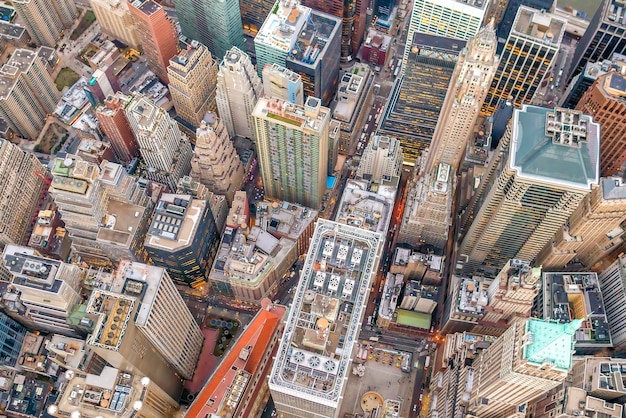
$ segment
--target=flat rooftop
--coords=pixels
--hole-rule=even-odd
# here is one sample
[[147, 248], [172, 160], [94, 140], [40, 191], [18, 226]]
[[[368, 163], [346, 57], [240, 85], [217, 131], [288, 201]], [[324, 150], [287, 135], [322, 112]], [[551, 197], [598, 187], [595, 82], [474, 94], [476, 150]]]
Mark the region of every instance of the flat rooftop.
[[310, 224], [316, 220], [318, 215], [317, 211], [300, 205], [284, 201], [280, 202], [276, 201], [275, 202], [263, 201], [256, 204], [257, 206], [255, 224], [260, 226], [264, 230], [278, 237], [286, 236], [296, 241]]
[[98, 318], [94, 326], [93, 332], [88, 336], [87, 343], [91, 345], [116, 351], [119, 350], [120, 345], [127, 326], [135, 310], [136, 298], [112, 292], [96, 289], [92, 293], [87, 306], [86, 313], [97, 315]]
[[134, 0], [131, 4], [136, 8], [140, 10], [145, 14], [149, 16], [158, 11], [161, 7], [159, 4], [151, 0]]
[[600, 129], [599, 124], [593, 121], [591, 117], [580, 112], [562, 108], [550, 109], [527, 105], [523, 105], [522, 108], [514, 111], [512, 124], [513, 128], [511, 150], [510, 166], [518, 172], [519, 176], [546, 183], [587, 191], [599, 182], [599, 151]]
[[544, 44], [557, 46], [561, 43], [567, 23], [567, 21], [547, 12], [542, 12], [526, 6], [520, 6], [510, 33], [532, 38], [537, 40]]
[[26, 49], [16, 49], [7, 63], [0, 68], [0, 99], [6, 99], [10, 94], [19, 74], [28, 70], [37, 55], [37, 51]]
[[312, 97], [307, 97], [305, 106], [295, 104], [276, 98], [267, 98], [265, 97], [258, 100], [253, 112], [253, 115], [264, 118], [268, 118], [288, 128], [295, 129], [301, 129], [306, 133], [315, 134], [320, 135], [325, 125], [323, 123], [329, 119], [330, 109], [322, 106], [319, 99]]
[[192, 243], [205, 210], [208, 202], [204, 200], [193, 199], [191, 195], [175, 194], [163, 194], [155, 209], [150, 227], [144, 243], [145, 246], [172, 252], [188, 247]]
[[30, 287], [53, 293], [57, 293], [63, 281], [56, 278], [61, 267], [62, 262], [55, 260], [36, 256], [33, 249], [26, 247], [21, 247], [13, 245], [7, 245], [2, 255], [4, 265], [14, 277], [14, 283], [23, 286]]
[[19, 25], [0, 20], [0, 36], [5, 37], [11, 39], [18, 39], [24, 35], [25, 28]]
[[606, 92], [617, 99], [626, 97], [626, 79], [623, 75], [618, 73], [613, 72], [605, 75], [605, 79], [601, 86], [604, 90]]
[[103, 221], [105, 226], [99, 228], [97, 236], [97, 241], [104, 241], [117, 244], [126, 247], [130, 246], [137, 232], [141, 228], [144, 217], [145, 208], [141, 206], [113, 199], [109, 199], [106, 210], [106, 214]]
[[390, 222], [393, 210], [397, 189], [391, 186], [375, 185], [376, 190], [370, 190], [368, 186], [368, 182], [363, 180], [349, 179], [346, 184], [341, 200], [339, 204], [336, 219], [337, 222], [383, 234], [387, 232]]
[[334, 16], [312, 10], [306, 22], [299, 33], [290, 51], [288, 56], [291, 61], [298, 62], [313, 68], [319, 60], [324, 57], [327, 43], [341, 27], [342, 20]]
[[301, 5], [298, 0], [278, 0], [258, 32], [255, 38], [255, 43], [261, 43], [286, 52], [290, 51], [311, 13], [311, 8]]
[[575, 333], [575, 348], [592, 347], [613, 347], [602, 295], [596, 272], [575, 272], [569, 273], [543, 272], [544, 298], [543, 314], [545, 319], [550, 319], [562, 324], [569, 323], [576, 319], [582, 320], [582, 325]]
[[293, 394], [297, 393], [317, 402], [338, 406], [344, 393], [353, 347], [356, 342], [373, 278], [376, 274], [384, 240], [381, 234], [326, 220], [320, 219], [317, 224], [301, 274], [285, 329], [271, 374], [269, 383], [272, 390]]

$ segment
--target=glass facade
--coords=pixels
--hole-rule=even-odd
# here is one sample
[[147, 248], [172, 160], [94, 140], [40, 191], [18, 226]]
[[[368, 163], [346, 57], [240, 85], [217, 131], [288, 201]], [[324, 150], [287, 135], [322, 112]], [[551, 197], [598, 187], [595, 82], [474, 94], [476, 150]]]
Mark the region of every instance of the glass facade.
[[14, 366], [17, 362], [20, 350], [27, 330], [21, 325], [9, 317], [4, 313], [0, 311], [0, 365], [5, 366]]

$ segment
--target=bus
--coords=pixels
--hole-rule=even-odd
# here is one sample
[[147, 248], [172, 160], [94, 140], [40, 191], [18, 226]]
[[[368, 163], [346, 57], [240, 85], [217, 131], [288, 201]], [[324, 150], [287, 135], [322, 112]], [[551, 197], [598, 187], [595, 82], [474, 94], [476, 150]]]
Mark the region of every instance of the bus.
[[205, 281], [207, 280], [201, 279], [200, 279], [191, 283], [190, 286], [191, 288], [196, 289], [201, 287], [208, 282]]
[[426, 356], [424, 364], [424, 370], [428, 370], [428, 368], [430, 364], [430, 356]]
[[397, 77], [399, 73], [400, 67], [399, 65], [398, 68], [397, 66], [393, 74], [395, 78], [396, 77]]

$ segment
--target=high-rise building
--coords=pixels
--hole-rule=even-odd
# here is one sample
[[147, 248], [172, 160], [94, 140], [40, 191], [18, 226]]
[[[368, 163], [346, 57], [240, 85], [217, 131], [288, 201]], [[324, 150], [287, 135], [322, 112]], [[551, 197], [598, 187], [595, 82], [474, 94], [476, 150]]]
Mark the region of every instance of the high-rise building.
[[[176, 371], [178, 378], [162, 386], [170, 387], [180, 385], [180, 378], [189, 379], [193, 376], [204, 338], [200, 329], [169, 275], [165, 269], [140, 263], [124, 261], [119, 265], [114, 283], [110, 290], [95, 289], [90, 298], [86, 312], [98, 315], [94, 331], [86, 342], [102, 357], [115, 367], [133, 362], [129, 359], [134, 357], [141, 366], [136, 365], [137, 369], [150, 377], [150, 359], [156, 350]], [[133, 347], [133, 338], [137, 331], [142, 334], [149, 343], [144, 347]]]
[[621, 0], [603, 0], [592, 19], [587, 29], [577, 45], [569, 70], [569, 75], [563, 78], [568, 80], [582, 71], [588, 62], [597, 62], [607, 59], [611, 59], [614, 53], [622, 54], [626, 54], [626, 25], [624, 21], [626, 17], [626, 6]]
[[469, 40], [466, 47], [459, 55], [434, 133], [428, 153], [419, 160], [423, 163], [415, 173], [415, 177], [411, 184], [399, 236], [400, 241], [414, 245], [425, 243], [442, 249], [448, 239], [448, 230], [451, 223], [451, 216], [453, 193], [456, 183], [456, 173], [470, 138], [473, 134], [481, 105], [487, 93], [498, 65], [498, 57], [496, 53], [497, 41], [492, 21], [473, 38]]
[[[504, 41], [508, 36], [518, 11], [521, 6], [526, 6], [533, 9], [550, 11], [555, 0], [507, 0], [503, 14], [497, 28], [497, 36]], [[501, 0], [495, 0], [491, 2], [491, 4], [499, 2], [502, 3]]]
[[128, 6], [136, 29], [138, 41], [142, 48], [144, 55], [147, 59], [148, 68], [157, 75], [160, 80], [165, 83], [169, 83], [167, 68], [169, 64], [169, 60], [177, 54], [178, 44], [178, 38], [176, 29], [173, 22], [160, 5], [152, 0], [134, 0]]
[[206, 46], [214, 57], [223, 57], [230, 48], [235, 47], [245, 50], [245, 43], [243, 35], [242, 16], [240, 10], [240, 4], [238, 0], [218, 0], [214, 1], [192, 0], [173, 0], [182, 33], [186, 37], [200, 42]]
[[[364, 9], [367, 7], [367, 2], [360, 0], [302, 0], [303, 5], [322, 12], [342, 19], [341, 40], [341, 57], [343, 61], [350, 61], [355, 57], [364, 35], [365, 23]], [[392, 4], [396, 0], [379, 0], [378, 3]]]
[[51, 178], [46, 169], [33, 154], [24, 152], [16, 145], [11, 143], [7, 140], [0, 139], [0, 188], [1, 192], [0, 203], [0, 245], [12, 244], [25, 245], [28, 241], [42, 201], [47, 191]]
[[626, 256], [622, 255], [606, 269], [600, 273], [598, 277], [601, 289], [604, 299], [605, 312], [608, 319], [609, 326], [614, 347], [619, 351], [623, 351], [626, 347]]
[[265, 196], [276, 199], [298, 203], [318, 210], [321, 206], [323, 196], [326, 190], [330, 113], [328, 108], [321, 106], [321, 101], [313, 97], [308, 97], [304, 106], [300, 106], [277, 99], [262, 98], [258, 101], [253, 113], [253, 117], [259, 164], [263, 181]]
[[563, 226], [558, 230], [553, 238], [537, 256], [536, 263], [547, 269], [555, 269], [562, 268], [572, 261], [578, 262], [589, 268], [609, 254], [623, 242], [623, 223], [626, 219], [626, 186], [620, 178], [614, 177], [600, 179], [599, 186], [593, 189], [585, 198]]
[[302, 80], [300, 75], [282, 66], [275, 64], [266, 64], [262, 71], [263, 88], [265, 95], [294, 103], [300, 105], [304, 105], [304, 98]]
[[5, 366], [14, 367], [17, 363], [24, 338], [27, 330], [23, 326], [6, 315], [4, 312], [0, 311], [0, 366]]
[[254, 38], [263, 24], [266, 18], [273, 8], [276, 2], [275, 0], [239, 0], [240, 10], [244, 33], [245, 36]]
[[59, 39], [63, 30], [72, 26], [78, 13], [74, 2], [70, 0], [15, 0], [12, 4], [18, 14], [21, 18], [32, 40], [41, 45], [54, 47]]
[[59, 213], [56, 209], [48, 208], [49, 209], [39, 211], [36, 222], [29, 240], [28, 246], [34, 249], [40, 254], [46, 257], [61, 260], [67, 260], [70, 254], [71, 246], [71, 240]]
[[139, 43], [132, 17], [129, 11], [128, 4], [129, 0], [90, 0], [90, 4], [103, 33], [121, 41], [134, 48], [139, 48]]
[[605, 176], [617, 175], [623, 173], [626, 166], [626, 145], [622, 139], [626, 133], [626, 120], [621, 113], [626, 112], [626, 76], [617, 72], [610, 72], [597, 78], [594, 83], [581, 98], [576, 109], [592, 116], [600, 125], [601, 130], [600, 135], [601, 139], [600, 158], [600, 175]]
[[227, 52], [219, 66], [216, 97], [218, 113], [226, 128], [230, 137], [238, 136], [253, 138], [252, 112], [259, 98], [263, 97], [263, 85], [248, 55], [240, 49], [234, 47]]
[[501, 269], [508, 259], [515, 258], [533, 260], [598, 182], [599, 126], [588, 116], [576, 111], [558, 108], [553, 110], [523, 104], [522, 110], [515, 110], [509, 130], [500, 141], [496, 153], [501, 156], [493, 159], [488, 170], [491, 174], [482, 180], [486, 186], [476, 198], [479, 203], [475, 217], [459, 247], [457, 260], [466, 274], [482, 269]]
[[[278, 305], [272, 305], [270, 299], [265, 299], [260, 310], [247, 326], [206, 383], [188, 410], [186, 416], [192, 418], [215, 415], [220, 416], [229, 415], [233, 417], [245, 417], [260, 416], [269, 396], [268, 384], [266, 377], [271, 370], [272, 357], [276, 352], [278, 342], [282, 334], [283, 324], [282, 320], [286, 313], [285, 307]], [[242, 388], [240, 394], [236, 391], [238, 387]]]
[[588, 62], [583, 70], [570, 81], [563, 96], [562, 107], [569, 108], [575, 108], [582, 97], [599, 77], [613, 70], [621, 72], [626, 68], [626, 56], [624, 55], [615, 53], [611, 58], [597, 62]]
[[[347, 347], [354, 347], [364, 316], [369, 292], [376, 274], [383, 249], [384, 236], [376, 232], [321, 219], [317, 223], [286, 324], [269, 378], [269, 388], [279, 416], [292, 418], [338, 417], [354, 352]], [[319, 377], [314, 379], [295, 379], [298, 367], [306, 368]], [[299, 320], [300, 315], [307, 315], [311, 319], [305, 323]], [[340, 311], [340, 306], [349, 306]]]
[[207, 187], [210, 192], [225, 195], [229, 203], [233, 200], [235, 192], [240, 189], [244, 179], [244, 168], [222, 121], [213, 112], [207, 112], [204, 117], [196, 133], [196, 144], [191, 162], [191, 177]]
[[170, 59], [170, 63], [168, 67], [169, 83], [169, 88], [177, 115], [177, 119], [181, 119], [181, 125], [195, 137], [195, 130], [199, 127], [204, 116], [207, 111], [216, 111], [216, 91], [218, 67], [207, 47], [194, 40], [189, 45], [187, 49], [183, 50], [176, 56]]
[[530, 102], [544, 77], [551, 67], [556, 54], [559, 50], [567, 22], [559, 17], [544, 11], [538, 11], [527, 7], [520, 6], [501, 54], [499, 66], [481, 110], [484, 114], [491, 115], [500, 99], [511, 100], [517, 107]]
[[124, 109], [133, 98], [118, 91], [115, 95], [106, 99], [103, 105], [99, 105], [94, 112], [101, 128], [111, 144], [117, 160], [123, 163], [128, 163], [134, 158], [139, 156], [139, 145], [136, 140], [125, 113]]
[[[66, 321], [74, 306], [80, 303], [81, 298], [78, 292], [81, 280], [85, 275], [85, 270], [80, 267], [70, 264], [37, 256], [32, 248], [11, 245], [7, 245], [2, 255], [3, 265], [13, 276], [12, 285], [17, 293], [24, 310], [17, 309], [21, 319], [29, 326], [41, 331], [56, 332], [66, 335], [75, 335], [75, 332]], [[4, 295], [3, 300], [11, 299]]]
[[[566, 324], [535, 319], [515, 320], [507, 331], [480, 352], [477, 356], [471, 355], [453, 359], [446, 371], [450, 370], [453, 385], [445, 385], [444, 372], [431, 381], [434, 394], [431, 403], [431, 417], [457, 416], [490, 418], [513, 417], [525, 412], [528, 404], [550, 390], [555, 388], [565, 380], [572, 365], [572, 351], [575, 334], [582, 321], [576, 320]], [[477, 341], [469, 347], [473, 350], [485, 346]], [[447, 394], [440, 392], [446, 387], [452, 391]]]
[[76, 156], [69, 154], [64, 158], [58, 158], [53, 161], [52, 172], [53, 178], [50, 188], [50, 192], [72, 239], [73, 254], [80, 257], [90, 265], [111, 266], [123, 259], [145, 261], [145, 254], [143, 244], [152, 207], [151, 202], [143, 190], [140, 190], [136, 181], [122, 166], [105, 161], [100, 165], [85, 161]]
[[215, 249], [219, 237], [208, 200], [193, 199], [190, 195], [174, 194], [163, 194], [154, 211], [152, 223], [148, 231], [144, 245], [154, 265], [167, 269], [173, 280], [181, 284], [191, 284], [195, 282], [204, 281], [212, 264], [211, 250]]
[[403, 153], [398, 139], [375, 135], [369, 142], [363, 153], [358, 167], [355, 174], [356, 178], [361, 179], [365, 178], [373, 183], [382, 184], [386, 182], [392, 182], [393, 177], [399, 177], [403, 161]]
[[166, 186], [172, 191], [176, 190], [178, 180], [188, 174], [191, 168], [190, 162], [193, 151], [187, 137], [181, 133], [177, 123], [169, 116], [167, 112], [155, 104], [147, 97], [138, 94], [125, 108], [125, 112], [136, 139], [139, 144], [141, 154], [148, 167], [144, 174], [146, 178]]
[[482, 24], [485, 15], [488, 2], [480, 0], [413, 0], [413, 6], [407, 32], [407, 41], [403, 55], [402, 74], [410, 74], [410, 70], [407, 66], [409, 55], [413, 46], [412, 42], [416, 33], [426, 34], [466, 41], [475, 36], [478, 32]]
[[412, 38], [407, 38], [407, 44], [412, 43], [403, 66], [405, 74], [397, 77], [382, 115], [381, 121], [378, 127], [377, 134], [396, 138], [400, 140], [404, 154], [405, 163], [414, 165], [421, 151], [430, 145], [448, 89], [458, 55], [465, 46], [465, 41], [434, 36], [415, 32]]
[[299, 0], [291, 0], [287, 2], [278, 1], [254, 40], [256, 52], [257, 70], [260, 77], [266, 64], [276, 64], [288, 68], [302, 76], [304, 96], [312, 96], [322, 99], [323, 106], [328, 106], [333, 97], [338, 82], [341, 47], [341, 19], [331, 15], [323, 13], [300, 4]]
[[17, 135], [26, 138], [36, 139], [43, 128], [45, 118], [56, 108], [60, 95], [48, 70], [43, 60], [38, 57], [38, 51], [27, 49], [16, 49], [9, 60], [0, 70], [0, 115]]

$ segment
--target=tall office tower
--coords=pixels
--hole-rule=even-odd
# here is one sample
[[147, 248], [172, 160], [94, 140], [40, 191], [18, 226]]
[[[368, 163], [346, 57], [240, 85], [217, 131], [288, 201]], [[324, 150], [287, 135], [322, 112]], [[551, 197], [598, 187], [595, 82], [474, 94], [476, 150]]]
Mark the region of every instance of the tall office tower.
[[263, 96], [263, 85], [248, 55], [240, 49], [234, 47], [227, 52], [219, 66], [217, 82], [217, 91], [216, 98], [218, 113], [226, 128], [230, 137], [238, 136], [253, 138], [253, 131], [251, 115], [258, 99]]
[[90, 0], [90, 4], [103, 33], [121, 41], [134, 48], [139, 48], [139, 43], [138, 38], [131, 14], [128, 7], [128, 0]]
[[177, 54], [178, 44], [178, 38], [176, 28], [173, 22], [162, 7], [152, 0], [134, 0], [128, 5], [136, 30], [139, 43], [147, 60], [148, 68], [155, 73], [160, 80], [165, 83], [169, 83], [167, 68], [169, 64], [169, 60]]
[[263, 24], [266, 18], [271, 11], [275, 4], [275, 0], [239, 0], [240, 10], [244, 33], [246, 37], [254, 38]]
[[225, 195], [230, 205], [233, 200], [235, 192], [241, 188], [245, 174], [243, 166], [223, 123], [213, 112], [207, 112], [196, 133], [196, 144], [193, 156], [191, 160], [191, 177], [203, 184], [212, 192]]
[[266, 197], [298, 203], [316, 210], [320, 208], [326, 187], [330, 109], [321, 106], [320, 99], [308, 97], [304, 106], [299, 106], [277, 99], [263, 98], [258, 101], [252, 115], [257, 143], [258, 159]]
[[21, 18], [32, 40], [41, 45], [54, 47], [59, 39], [63, 30], [72, 26], [77, 15], [77, 9], [72, 0], [16, 0], [12, 3], [17, 13]]
[[510, 128], [500, 142], [496, 153], [502, 152], [501, 156], [493, 160], [489, 169], [492, 174], [483, 180], [485, 187], [477, 198], [478, 206], [475, 217], [458, 249], [459, 260], [465, 273], [491, 268], [498, 270], [511, 258], [533, 260], [575, 210], [590, 190], [598, 184], [599, 126], [588, 116], [576, 111], [558, 108], [553, 110], [526, 105], [514, 112]]
[[53, 113], [60, 96], [43, 60], [39, 59], [38, 52], [28, 49], [16, 49], [9, 60], [0, 70], [0, 115], [17, 135], [33, 139], [37, 138], [44, 124], [44, 120], [48, 114]]
[[139, 145], [134, 135], [124, 110], [133, 97], [127, 96], [118, 91], [114, 96], [108, 97], [103, 104], [96, 107], [94, 112], [97, 118], [103, 132], [109, 140], [114, 151], [116, 159], [124, 164], [128, 163], [134, 158], [140, 156]]
[[304, 105], [304, 98], [302, 80], [300, 75], [282, 66], [275, 64], [266, 64], [262, 71], [263, 89], [266, 96], [277, 98], [299, 105]]
[[50, 175], [34, 154], [24, 152], [16, 145], [11, 143], [7, 140], [0, 139], [0, 208], [0, 246], [11, 244], [25, 245], [28, 241], [40, 207], [51, 180]]
[[561, 44], [567, 22], [549, 13], [521, 6], [514, 21], [504, 47], [497, 72], [493, 79], [489, 92], [482, 106], [482, 114], [491, 115], [500, 99], [511, 100], [517, 107], [530, 102], [544, 77], [551, 67], [554, 58]]
[[6, 315], [4, 312], [0, 311], [0, 366], [5, 366], [14, 367], [17, 363], [24, 338], [27, 331], [23, 326]]
[[403, 153], [399, 142], [396, 138], [392, 138], [376, 135], [368, 143], [364, 151], [354, 177], [361, 179], [366, 177], [374, 183], [381, 184], [385, 181], [389, 181], [390, 179], [399, 175], [403, 161]]
[[599, 77], [613, 70], [621, 72], [626, 68], [626, 56], [621, 54], [614, 53], [611, 58], [597, 62], [588, 62], [583, 70], [570, 81], [562, 99], [562, 107], [574, 109], [578, 104], [581, 98]]
[[[347, 347], [354, 347], [364, 316], [369, 293], [382, 254], [384, 238], [381, 234], [319, 218], [314, 232], [292, 305], [269, 378], [269, 387], [278, 415], [287, 418], [298, 418], [339, 417], [353, 354]], [[295, 379], [299, 367], [305, 368], [315, 375], [316, 379]], [[298, 319], [303, 315], [311, 319], [305, 322]], [[340, 306], [347, 306], [340, 313]]]
[[502, 20], [507, 7], [510, 0], [493, 0], [488, 3], [485, 15], [485, 21], [489, 21], [489, 20], [493, 19], [496, 26], [497, 27]]
[[404, 154], [405, 163], [414, 165], [421, 151], [430, 145], [448, 89], [458, 55], [465, 46], [464, 41], [423, 34], [415, 32], [411, 41], [412, 46], [409, 52], [407, 61], [403, 66], [405, 73], [396, 79], [376, 134], [397, 138], [400, 140]]
[[173, 0], [182, 33], [186, 37], [200, 42], [206, 46], [214, 57], [223, 57], [230, 48], [235, 47], [244, 50], [246, 47], [243, 35], [242, 17], [238, 0], [216, 0], [212, 1], [194, 0]]
[[340, 55], [341, 51], [341, 19], [318, 11], [302, 5], [297, 0], [277, 1], [275, 8], [268, 16], [264, 24], [254, 40], [256, 53], [258, 75], [262, 76], [262, 71], [266, 64], [277, 64], [288, 68], [301, 75], [305, 96], [312, 96], [322, 99], [323, 106], [328, 106], [332, 99], [338, 83]]
[[615, 349], [623, 352], [626, 347], [626, 255], [621, 255], [618, 259], [598, 275], [598, 277], [604, 301], [605, 310], [608, 321], [612, 339]]
[[52, 173], [53, 179], [50, 188], [50, 192], [72, 239], [73, 254], [80, 257], [90, 265], [99, 266], [111, 266], [123, 259], [146, 260], [143, 244], [152, 208], [151, 202], [144, 191], [140, 189], [136, 181], [122, 166], [105, 161], [100, 165], [82, 160], [80, 157], [68, 154], [65, 158], [58, 158], [53, 161]]
[[172, 191], [176, 190], [178, 180], [189, 173], [191, 168], [190, 161], [193, 153], [190, 142], [181, 132], [175, 121], [163, 110], [146, 97], [139, 95], [125, 108], [125, 112], [140, 148], [140, 152], [148, 167], [145, 176], [150, 180], [165, 185]]
[[[364, 36], [365, 22], [364, 10], [367, 5], [365, 1], [359, 0], [300, 0], [303, 5], [322, 12], [342, 19], [341, 38], [341, 57], [343, 61], [351, 61], [356, 55]], [[393, 4], [395, 0], [379, 0], [378, 3]]]
[[466, 417], [496, 418], [518, 416], [514, 414], [526, 410], [526, 404], [532, 401], [549, 390], [555, 388], [565, 380], [572, 365], [572, 351], [575, 334], [583, 320], [577, 320], [564, 324], [533, 319], [515, 321], [508, 330], [487, 348], [473, 361], [459, 366], [471, 368], [464, 382], [459, 382], [459, 387], [466, 389], [457, 399], [457, 405]]
[[168, 85], [177, 114], [177, 118], [182, 119], [182, 126], [195, 135], [195, 130], [200, 126], [206, 111], [216, 111], [216, 91], [218, 67], [217, 62], [213, 60], [211, 53], [204, 45], [194, 40], [187, 48], [171, 59], [168, 68], [170, 84]]
[[174, 194], [163, 194], [155, 209], [152, 222], [145, 240], [144, 246], [154, 265], [166, 268], [175, 282], [185, 285], [189, 285], [195, 282], [204, 281], [212, 264], [211, 250], [214, 250], [219, 240], [219, 236], [208, 200], [193, 199], [190, 195]]
[[603, 177], [621, 174], [626, 167], [626, 143], [622, 140], [626, 134], [626, 120], [623, 116], [623, 112], [626, 112], [626, 76], [616, 72], [610, 72], [599, 77], [583, 96], [576, 107], [576, 109], [592, 116], [601, 126], [600, 173]]
[[402, 68], [402, 74], [410, 74], [410, 70], [407, 66], [409, 55], [413, 46], [412, 41], [416, 33], [426, 34], [466, 41], [475, 36], [478, 32], [482, 24], [485, 15], [488, 2], [480, 0], [413, 0], [413, 5], [407, 33], [407, 41], [403, 55]]
[[551, 11], [553, 6], [554, 0], [508, 0], [500, 22], [497, 28], [497, 36], [504, 41], [508, 36], [520, 7], [525, 6], [537, 10]]
[[[273, 305], [269, 299], [265, 299], [262, 303], [262, 307], [247, 326], [212, 374], [188, 410], [186, 416], [191, 418], [213, 416], [252, 417], [261, 415], [269, 396], [266, 376], [271, 372], [272, 360], [283, 330], [283, 319], [287, 310], [284, 306]], [[241, 395], [233, 396], [234, 387], [241, 387]]]
[[622, 225], [626, 218], [626, 186], [619, 177], [600, 178], [599, 186], [593, 189], [569, 218], [567, 222], [557, 231], [551, 242], [547, 244], [537, 257], [536, 264], [548, 269], [557, 269], [562, 268], [572, 261], [577, 261], [590, 269], [596, 262], [601, 260], [623, 242], [622, 233]]
[[[86, 342], [92, 346], [111, 345], [118, 348], [123, 341], [113, 339], [125, 339], [124, 328], [132, 321], [134, 326], [150, 342], [152, 347], [175, 369], [179, 376], [175, 383], [180, 383], [180, 379], [191, 379], [194, 373], [204, 338], [199, 327], [169, 275], [164, 268], [138, 263], [123, 261], [118, 268], [114, 285], [110, 291], [94, 290], [87, 306], [87, 313], [95, 309], [103, 313], [118, 311], [114, 308], [122, 308], [128, 316], [123, 316], [116, 321], [113, 315], [102, 315], [96, 322], [96, 328]], [[100, 354], [101, 350], [96, 351], [102, 358], [118, 368], [124, 354], [121, 348], [117, 354], [107, 355]], [[147, 347], [141, 348], [137, 347], [137, 352], [130, 355], [142, 357], [146, 354], [153, 355]], [[106, 304], [106, 295], [119, 300]], [[134, 313], [133, 305], [140, 305]], [[126, 298], [129, 303], [118, 303]], [[113, 337], [109, 337], [109, 332], [113, 332]], [[109, 359], [118, 359], [114, 363]], [[116, 327], [115, 322], [121, 322]]]
[[[74, 306], [80, 303], [81, 298], [79, 294], [80, 283], [85, 274], [85, 270], [80, 267], [70, 264], [37, 256], [32, 248], [11, 245], [7, 245], [2, 253], [3, 265], [13, 276], [12, 285], [19, 297], [19, 301], [24, 309], [18, 309], [20, 316], [17, 320], [22, 320], [27, 326], [42, 331], [55, 332], [67, 335], [76, 335], [75, 331], [68, 325], [67, 320]], [[9, 299], [5, 293], [2, 299]]]
[[603, 0], [592, 19], [587, 29], [577, 45], [569, 70], [568, 76], [563, 78], [568, 80], [579, 73], [582, 72], [588, 62], [596, 62], [611, 58], [614, 53], [626, 54], [626, 24], [624, 20], [626, 17], [626, 6], [623, 1], [617, 0]]
[[442, 249], [448, 238], [448, 231], [451, 220], [452, 201], [456, 182], [456, 173], [470, 137], [473, 135], [481, 105], [487, 93], [498, 65], [498, 56], [496, 55], [497, 41], [493, 25], [491, 21], [487, 26], [480, 30], [478, 34], [468, 42], [466, 47], [459, 55], [441, 111], [427, 155], [420, 159], [421, 164], [410, 186], [408, 203], [405, 209], [400, 232], [400, 240], [411, 245], [426, 243]]

